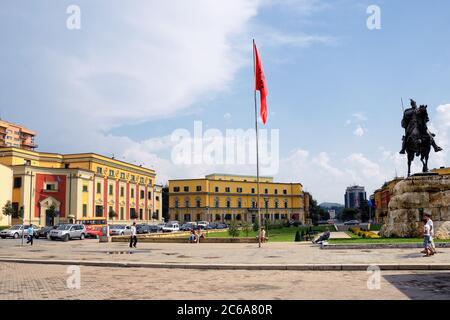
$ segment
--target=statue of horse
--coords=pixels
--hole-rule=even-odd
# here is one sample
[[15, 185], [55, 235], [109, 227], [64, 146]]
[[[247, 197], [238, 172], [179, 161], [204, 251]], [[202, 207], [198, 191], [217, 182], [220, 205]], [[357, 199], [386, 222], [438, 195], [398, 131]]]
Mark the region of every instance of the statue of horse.
[[408, 125], [412, 126], [408, 128], [408, 132], [410, 133], [406, 139], [406, 150], [408, 162], [408, 176], [410, 176], [411, 164], [416, 156], [419, 157], [423, 165], [422, 172], [428, 172], [428, 161], [432, 143], [430, 135], [428, 132], [426, 124], [428, 120], [427, 105], [421, 105], [416, 111], [415, 121], [411, 121]]

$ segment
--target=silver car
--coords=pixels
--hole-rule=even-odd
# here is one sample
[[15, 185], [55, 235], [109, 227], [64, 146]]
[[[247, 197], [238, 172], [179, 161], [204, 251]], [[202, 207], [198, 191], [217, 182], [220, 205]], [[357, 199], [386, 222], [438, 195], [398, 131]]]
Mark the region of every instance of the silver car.
[[[29, 225], [25, 225], [25, 230], [23, 235], [23, 229], [24, 231], [23, 225], [13, 225], [11, 228], [3, 230], [0, 233], [0, 237], [4, 239], [7, 238], [12, 238], [16, 239], [21, 237], [24, 236], [28, 236], [28, 231]], [[38, 229], [40, 228], [38, 226], [32, 225], [35, 233]]]
[[111, 227], [110, 225], [111, 235], [130, 235], [131, 233], [131, 231], [130, 226], [122, 225], [112, 225]]
[[51, 230], [49, 233], [49, 238], [52, 240], [60, 239], [64, 241], [68, 241], [71, 239], [78, 238], [82, 240], [85, 239], [86, 233], [86, 229], [84, 225], [80, 224], [60, 224], [57, 229]]

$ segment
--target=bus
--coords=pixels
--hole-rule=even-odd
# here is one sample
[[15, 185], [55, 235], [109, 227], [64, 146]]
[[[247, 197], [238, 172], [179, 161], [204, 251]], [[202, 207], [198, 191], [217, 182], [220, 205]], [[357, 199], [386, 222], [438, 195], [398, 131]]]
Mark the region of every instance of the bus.
[[102, 227], [107, 225], [107, 219], [102, 217], [96, 218], [98, 217], [93, 217], [89, 218], [80, 218], [76, 220], [76, 224], [84, 224], [88, 229], [88, 227], [91, 228]]

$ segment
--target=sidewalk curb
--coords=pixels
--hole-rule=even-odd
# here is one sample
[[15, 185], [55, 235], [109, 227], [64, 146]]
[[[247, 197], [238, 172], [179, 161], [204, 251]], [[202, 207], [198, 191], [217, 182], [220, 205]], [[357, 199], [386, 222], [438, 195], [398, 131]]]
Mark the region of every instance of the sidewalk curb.
[[366, 271], [371, 266], [376, 266], [383, 270], [450, 270], [450, 264], [372, 264], [188, 264], [182, 263], [178, 264], [172, 263], [152, 263], [130, 262], [99, 261], [77, 260], [50, 260], [28, 259], [9, 259], [1, 258], [0, 262], [7, 263], [41, 264], [56, 265], [71, 265], [86, 266], [105, 267], [138, 268], [158, 268], [181, 269], [192, 269], [203, 270], [207, 269], [216, 270], [282, 270], [305, 271]]

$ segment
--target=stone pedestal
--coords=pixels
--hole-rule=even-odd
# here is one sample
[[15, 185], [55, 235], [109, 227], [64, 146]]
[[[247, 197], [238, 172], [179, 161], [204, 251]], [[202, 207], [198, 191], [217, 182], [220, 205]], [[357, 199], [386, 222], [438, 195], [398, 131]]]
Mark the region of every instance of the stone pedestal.
[[393, 190], [393, 194], [390, 200], [388, 208], [388, 213], [385, 222], [380, 231], [380, 235], [388, 237], [409, 237], [422, 236], [423, 227], [421, 209], [423, 209], [423, 213], [431, 213], [434, 224], [436, 239], [446, 239], [450, 238], [450, 175], [435, 175], [419, 174], [421, 175], [412, 176], [397, 183]]

